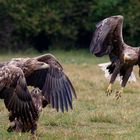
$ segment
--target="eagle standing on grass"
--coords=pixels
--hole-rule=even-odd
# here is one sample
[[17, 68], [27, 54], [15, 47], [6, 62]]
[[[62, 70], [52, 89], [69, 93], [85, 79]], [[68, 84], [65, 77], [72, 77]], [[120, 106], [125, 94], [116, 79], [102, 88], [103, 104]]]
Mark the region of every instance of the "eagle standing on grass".
[[22, 58], [14, 59], [8, 62], [0, 64], [0, 98], [4, 99], [4, 102], [6, 107], [9, 111], [12, 117], [18, 121], [18, 120], [22, 122], [23, 126], [31, 126], [28, 124], [30, 124], [34, 127], [30, 128], [32, 134], [35, 130], [33, 123], [38, 119], [38, 112], [35, 104], [28, 89], [28, 86], [32, 86], [41, 90], [41, 93], [45, 101], [45, 104], [51, 104], [54, 109], [55, 107], [57, 111], [61, 110], [63, 113], [65, 109], [67, 112], [69, 107], [72, 109], [72, 98], [73, 94], [76, 98], [76, 94], [71, 82], [64, 72], [62, 66], [54, 56], [50, 54], [47, 54], [33, 58]]
[[116, 92], [116, 97], [117, 99], [121, 97], [121, 93], [123, 93], [123, 90], [133, 70], [134, 65], [138, 65], [140, 68], [140, 49], [139, 47], [135, 48], [128, 45], [123, 41], [122, 33], [123, 21], [123, 16], [119, 15], [117, 16], [112, 16], [103, 20], [96, 25], [96, 29], [97, 28], [95, 32], [92, 40], [90, 46], [90, 51], [98, 57], [102, 57], [104, 55], [109, 55], [109, 56], [111, 63], [107, 67], [108, 70], [111, 75], [110, 81], [109, 85], [107, 89], [107, 93], [109, 96], [112, 92], [112, 85], [114, 82], [117, 76], [118, 75], [122, 76], [121, 88], [122, 89]]

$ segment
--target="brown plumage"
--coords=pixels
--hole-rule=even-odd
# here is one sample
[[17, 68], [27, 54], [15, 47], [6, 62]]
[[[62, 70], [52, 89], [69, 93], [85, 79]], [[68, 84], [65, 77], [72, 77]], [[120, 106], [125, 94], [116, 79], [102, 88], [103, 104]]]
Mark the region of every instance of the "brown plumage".
[[[10, 65], [14, 65], [22, 69], [24, 74], [25, 74], [25, 78], [28, 86], [32, 86], [37, 87], [41, 90], [42, 90], [42, 94], [45, 98], [47, 100], [48, 104], [50, 103], [54, 109], [55, 107], [57, 111], [61, 110], [63, 113], [65, 109], [67, 112], [69, 107], [72, 109], [72, 98], [73, 94], [76, 98], [76, 94], [72, 84], [68, 77], [64, 72], [63, 68], [59, 61], [51, 54], [46, 54], [37, 57], [31, 58], [19, 58], [11, 59], [13, 60], [7, 63]], [[37, 63], [39, 62], [48, 65], [48, 67], [46, 68], [35, 69], [34, 67], [36, 66], [35, 62]], [[29, 69], [30, 67], [30, 71]]]
[[[22, 68], [24, 68], [25, 71], [24, 71], [19, 67], [18, 67], [10, 62], [4, 63], [0, 65], [0, 98], [5, 100], [4, 101], [5, 105], [8, 110], [15, 118], [19, 119], [25, 124], [31, 124], [38, 118], [38, 114], [37, 109], [36, 109], [32, 99], [29, 91], [27, 85], [26, 81], [25, 76], [27, 70], [25, 69], [31, 69], [31, 73], [35, 70], [37, 70], [41, 68], [43, 69], [48, 67], [48, 65], [42, 62], [40, 62], [36, 60], [36, 66], [32, 67], [31, 64], [32, 61], [30, 61], [30, 64], [23, 63]], [[25, 64], [27, 65], [24, 65]]]
[[[16, 81], [16, 83], [13, 88], [13, 91], [6, 90], [5, 92], [2, 91], [0, 95], [4, 98], [6, 107], [7, 107], [10, 112], [12, 117], [10, 118], [16, 118], [17, 122], [22, 122], [24, 126], [22, 127], [29, 126], [27, 122], [31, 122], [30, 125], [34, 127], [34, 121], [35, 123], [38, 117], [38, 116], [37, 107], [35, 107], [36, 103], [34, 103], [28, 90], [27, 86], [32, 86], [36, 88], [37, 86], [41, 91], [41, 93], [44, 99], [42, 102], [42, 106], [44, 107], [48, 104], [49, 104], [58, 111], [61, 110], [63, 113], [65, 109], [67, 112], [70, 106], [71, 110], [72, 108], [72, 104], [73, 94], [76, 98], [76, 94], [72, 84], [68, 77], [64, 72], [63, 68], [56, 58], [52, 55], [51, 54], [47, 54], [33, 58], [17, 58], [13, 59], [10, 61], [2, 64], [2, 70], [5, 66], [9, 67], [10, 73], [9, 71], [9, 76], [6, 80], [6, 82], [12, 80], [12, 81]], [[26, 96], [27, 95], [29, 96], [33, 107], [31, 108], [27, 108], [25, 109], [21, 101], [14, 99], [12, 103], [11, 103], [10, 99], [11, 95], [9, 94], [17, 95], [15, 94], [20, 95], [25, 98], [24, 100], [28, 103]], [[18, 75], [19, 77], [18, 70], [21, 72], [20, 75], [20, 81], [15, 80], [11, 79], [11, 75], [13, 76]], [[17, 90], [16, 87], [20, 87], [18, 86], [20, 85], [24, 87], [22, 88], [25, 93], [21, 94], [19, 94], [23, 92]], [[4, 88], [7, 87], [7, 83], [3, 82], [5, 81], [0, 81]], [[16, 108], [17, 108], [18, 104], [21, 104], [21, 108], [19, 107], [18, 107], [20, 111], [18, 112]], [[13, 105], [13, 109], [9, 108], [9, 102]], [[37, 112], [37, 115], [35, 119], [33, 112]], [[8, 86], [12, 85], [14, 83], [13, 82], [9, 84], [8, 85]], [[32, 117], [30, 117], [31, 112], [32, 113]]]
[[122, 76], [121, 90], [116, 92], [116, 96], [117, 100], [120, 96], [121, 98], [121, 93], [123, 92], [123, 88], [125, 87], [128, 80], [130, 76], [133, 69], [133, 66], [136, 65], [140, 66], [140, 59], [139, 61], [140, 55], [140, 49], [139, 47], [135, 48], [128, 45], [123, 41], [122, 31], [123, 21], [123, 16], [119, 15], [120, 16], [113, 16], [105, 19], [100, 22], [96, 25], [96, 29], [97, 28], [93, 36], [93, 38], [90, 45], [90, 50], [95, 56], [100, 57], [104, 55], [109, 55], [109, 56], [111, 63], [107, 68], [111, 75], [109, 87], [107, 89], [108, 96], [112, 91], [112, 84], [113, 84], [115, 80], [117, 75], [120, 74], [120, 76]]
[[40, 88], [42, 91], [43, 96], [44, 96], [48, 103], [48, 104], [50, 103], [52, 107], [56, 109], [57, 111], [61, 110], [63, 113], [65, 109], [67, 112], [69, 107], [72, 109], [72, 98], [73, 94], [76, 98], [76, 95], [75, 90], [71, 82], [68, 77], [64, 72], [62, 65], [60, 63], [53, 55], [49, 54], [47, 54], [33, 58], [41, 62], [43, 62], [49, 65], [49, 68], [47, 69], [38, 70], [31, 74], [26, 77], [27, 84], [32, 86]]
[[3, 66], [0, 70], [0, 98], [4, 99], [4, 102], [7, 109], [14, 114], [18, 118], [20, 117], [22, 121], [26, 122], [24, 123], [30, 122], [28, 123], [32, 123], [32, 120], [36, 120], [36, 119], [38, 115], [33, 103], [29, 92], [27, 86], [23, 71], [19, 68], [14, 66]]
[[[35, 134], [35, 132], [37, 129], [37, 122], [38, 118], [31, 123], [25, 123], [27, 124], [23, 123], [23, 121], [19, 118], [17, 118], [13, 115], [15, 114], [10, 113], [9, 116], [9, 120], [11, 121], [11, 125], [8, 129], [7, 128], [8, 132], [27, 132], [31, 131], [32, 134]], [[33, 102], [38, 114], [40, 114], [40, 111], [41, 113], [43, 106], [44, 108], [43, 103], [44, 101], [45, 103], [45, 100], [42, 94], [40, 89], [39, 88], [35, 88], [31, 91], [31, 95]]]

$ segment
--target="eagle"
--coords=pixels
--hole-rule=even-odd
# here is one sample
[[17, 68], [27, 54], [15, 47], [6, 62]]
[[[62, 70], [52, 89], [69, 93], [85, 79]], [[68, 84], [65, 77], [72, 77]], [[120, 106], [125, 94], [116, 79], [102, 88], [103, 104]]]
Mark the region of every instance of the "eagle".
[[93, 37], [90, 44], [90, 52], [96, 56], [99, 57], [101, 57], [105, 55], [108, 55], [110, 59], [111, 63], [107, 67], [108, 72], [111, 74], [109, 85], [107, 89], [107, 95], [110, 95], [112, 92], [112, 86], [118, 74], [119, 75], [122, 77], [121, 88], [121, 89], [116, 92], [116, 99], [118, 99], [120, 98], [125, 86], [126, 86], [128, 80], [131, 75], [134, 66], [137, 65], [140, 67], [140, 48], [138, 47], [132, 47], [126, 44], [123, 39], [122, 29], [123, 27], [123, 22], [124, 18], [122, 15], [118, 15], [116, 16], [112, 16], [105, 19], [97, 23], [95, 33], [94, 31]]
[[[64, 112], [66, 110], [67, 112], [69, 108], [73, 108], [72, 104], [73, 96], [77, 97], [75, 91], [75, 90], [70, 80], [66, 74], [65, 73], [62, 66], [58, 60], [51, 54], [46, 54], [44, 55], [39, 56], [32, 58], [15, 58], [7, 62], [4, 62], [0, 64], [0, 98], [3, 99], [6, 107], [10, 113], [11, 114], [9, 118], [13, 121], [16, 119], [17, 121], [21, 121], [24, 126], [29, 126], [29, 124], [34, 127], [34, 122], [38, 121], [39, 112], [36, 106], [36, 103], [34, 102], [29, 89], [28, 86], [31, 86], [35, 88], [39, 88], [41, 90], [41, 94], [43, 97], [43, 104], [44, 108], [47, 104], [51, 104], [52, 108], [54, 108], [58, 111], [60, 111]], [[34, 133], [34, 130], [30, 132]], [[15, 118], [13, 119], [10, 118]], [[32, 129], [31, 127], [30, 130]]]
[[[0, 69], [0, 98], [3, 99], [6, 107], [10, 113], [14, 114], [14, 115], [17, 119], [21, 119], [24, 123], [28, 123], [32, 124], [38, 117], [38, 113], [36, 109], [32, 99], [30, 93], [29, 89], [28, 89], [26, 80], [25, 75], [22, 69], [13, 64], [11, 64], [8, 62], [6, 63], [2, 63]], [[24, 68], [29, 69], [32, 71], [35, 70], [43, 69], [48, 68], [48, 65], [46, 63], [37, 61], [38, 60], [34, 61], [34, 66], [31, 66], [32, 60], [30, 62], [29, 60], [27, 64], [25, 61], [25, 66], [23, 66]], [[26, 70], [25, 71], [26, 73]]]

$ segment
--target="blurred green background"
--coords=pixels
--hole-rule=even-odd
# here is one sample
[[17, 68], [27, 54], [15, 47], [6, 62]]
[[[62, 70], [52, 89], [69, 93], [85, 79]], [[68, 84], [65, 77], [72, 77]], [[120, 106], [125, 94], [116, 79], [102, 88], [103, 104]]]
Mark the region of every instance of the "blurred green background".
[[116, 15], [123, 15], [125, 18], [123, 31], [125, 43], [126, 42], [133, 46], [139, 46], [140, 26], [140, 20], [139, 22], [140, 15], [140, 0], [60, 0], [14, 0], [0, 0], [0, 48], [1, 52], [6, 51], [20, 51], [30, 49], [36, 50], [40, 52], [50, 49], [63, 49], [67, 50], [83, 48], [89, 48], [90, 40], [91, 42], [92, 35], [95, 29], [95, 24], [101, 20], [109, 16]]

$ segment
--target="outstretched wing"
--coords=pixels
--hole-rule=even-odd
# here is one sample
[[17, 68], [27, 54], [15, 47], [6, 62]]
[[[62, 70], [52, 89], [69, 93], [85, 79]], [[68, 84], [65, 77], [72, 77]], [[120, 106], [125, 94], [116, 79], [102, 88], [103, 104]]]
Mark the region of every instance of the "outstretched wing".
[[122, 49], [123, 38], [122, 37], [122, 31], [123, 17], [121, 16], [114, 16], [107, 18], [103, 20], [96, 25], [96, 29], [91, 42], [90, 47], [90, 51], [94, 54], [99, 57], [107, 54], [111, 54], [113, 51], [113, 55], [119, 55], [119, 53]]
[[[2, 81], [1, 79], [0, 86], [0, 98], [5, 100], [4, 101], [5, 105], [9, 112], [10, 112], [15, 115], [13, 116], [18, 119], [20, 118], [23, 123], [33, 123], [38, 117], [38, 113], [33, 103], [31, 96], [27, 87], [26, 81], [22, 74], [22, 73], [17, 72], [17, 75], [16, 75], [13, 73], [11, 72], [14, 71], [9, 69], [13, 67], [11, 67], [7, 68], [2, 70], [7, 70], [7, 77]], [[16, 73], [16, 68], [14, 68], [15, 73]], [[19, 69], [18, 67], [17, 69]], [[11, 75], [8, 75], [9, 74]], [[12, 78], [13, 77], [15, 78]]]
[[73, 94], [76, 98], [76, 94], [75, 91], [71, 82], [67, 76], [64, 72], [62, 66], [54, 56], [50, 54], [46, 54], [35, 58], [38, 59], [36, 60], [49, 64], [50, 68], [45, 70], [39, 70], [34, 72], [34, 73], [27, 77], [26, 78], [28, 85], [33, 85], [31, 86], [39, 87], [42, 91], [42, 93], [45, 97], [48, 103], [51, 103], [52, 107], [57, 109], [58, 112], [60, 108], [63, 113], [65, 108], [67, 112], [69, 106], [72, 110], [72, 96]]

